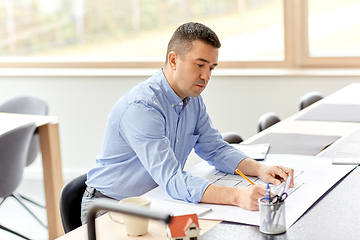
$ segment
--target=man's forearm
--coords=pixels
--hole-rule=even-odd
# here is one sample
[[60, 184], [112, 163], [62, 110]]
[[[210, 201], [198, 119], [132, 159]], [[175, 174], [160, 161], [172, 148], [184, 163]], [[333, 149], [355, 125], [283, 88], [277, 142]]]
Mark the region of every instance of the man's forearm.
[[236, 198], [239, 194], [240, 189], [228, 187], [220, 186], [212, 184], [210, 184], [205, 191], [202, 197], [201, 202], [215, 204], [232, 205], [236, 205], [237, 200], [236, 199]]
[[201, 200], [201, 202], [214, 204], [233, 205], [243, 208], [247, 210], [258, 210], [258, 203], [257, 199], [261, 197], [265, 196], [265, 189], [259, 185], [255, 185], [245, 188], [241, 189], [229, 187], [219, 186], [212, 184], [211, 183], [205, 191]]
[[262, 167], [264, 167], [265, 166], [261, 164], [255, 160], [249, 158], [245, 158], [238, 164], [237, 169], [241, 170], [240, 171], [246, 175], [253, 176], [259, 176], [259, 172]]
[[[230, 187], [219, 186], [211, 183], [205, 191], [201, 200], [201, 202], [208, 203], [216, 204], [233, 205], [239, 205], [239, 202], [241, 202], [241, 197], [244, 197], [241, 189], [234, 188]], [[246, 175], [258, 176], [258, 169], [264, 165], [258, 163], [257, 161], [249, 158], [245, 158], [238, 164], [237, 168], [241, 171]]]

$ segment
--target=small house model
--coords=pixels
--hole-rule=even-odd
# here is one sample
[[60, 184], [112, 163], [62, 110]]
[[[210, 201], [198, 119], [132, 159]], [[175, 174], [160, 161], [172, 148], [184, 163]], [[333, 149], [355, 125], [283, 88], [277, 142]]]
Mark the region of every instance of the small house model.
[[191, 214], [187, 215], [173, 216], [170, 223], [168, 224], [166, 229], [167, 235], [167, 239], [172, 240], [200, 240], [200, 230], [198, 220], [198, 218], [196, 214]]

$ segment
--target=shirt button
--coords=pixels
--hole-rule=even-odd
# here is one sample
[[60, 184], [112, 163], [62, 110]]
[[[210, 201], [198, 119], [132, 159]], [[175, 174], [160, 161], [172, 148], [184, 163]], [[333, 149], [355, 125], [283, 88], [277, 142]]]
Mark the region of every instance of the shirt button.
[[173, 107], [174, 107], [174, 104], [170, 105]]
[[180, 104], [179, 102], [179, 105], [183, 105], [182, 101]]
[[178, 138], [177, 141], [178, 142], [179, 142]]

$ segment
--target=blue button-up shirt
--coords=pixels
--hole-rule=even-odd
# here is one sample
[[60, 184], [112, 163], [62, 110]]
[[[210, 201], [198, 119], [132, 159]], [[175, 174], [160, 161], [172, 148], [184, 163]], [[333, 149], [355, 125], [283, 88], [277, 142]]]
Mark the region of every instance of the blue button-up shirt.
[[183, 170], [187, 158], [193, 148], [200, 157], [221, 171], [233, 174], [239, 162], [247, 156], [222, 140], [221, 135], [213, 126], [207, 113], [205, 105], [201, 96], [182, 99], [176, 94], [168, 83], [161, 68], [157, 73], [144, 82], [131, 89], [116, 103], [108, 117], [101, 154], [97, 157], [95, 167], [89, 171], [87, 185], [94, 187], [107, 196], [120, 200], [126, 197], [141, 195], [158, 186], [162, 188], [173, 198], [195, 203], [200, 202], [203, 194], [210, 182], [202, 178], [192, 176]]

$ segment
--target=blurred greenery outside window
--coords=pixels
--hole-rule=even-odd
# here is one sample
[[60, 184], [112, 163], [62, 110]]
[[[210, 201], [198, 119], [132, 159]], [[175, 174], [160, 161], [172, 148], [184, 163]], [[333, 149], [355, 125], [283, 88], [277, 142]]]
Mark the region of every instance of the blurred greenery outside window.
[[308, 57], [317, 56], [336, 57], [340, 55], [360, 55], [360, 29], [359, 0], [209, 0], [45, 0], [0, 0], [0, 63], [15, 61], [44, 61], [95, 62], [157, 62], [164, 63], [167, 44], [174, 30], [184, 22], [192, 21], [201, 22], [213, 29], [218, 35], [222, 44], [218, 61], [237, 63], [242, 67], [242, 62], [248, 62], [251, 68], [252, 63], [293, 61], [293, 59], [286, 59], [288, 55], [293, 56], [297, 46], [296, 41], [291, 47], [287, 46], [286, 38], [291, 39], [294, 31], [285, 32], [284, 21], [296, 22], [295, 13], [286, 15], [286, 11], [296, 11], [297, 5], [293, 2], [306, 2], [306, 14], [300, 14], [301, 18], [300, 22], [306, 23], [307, 37], [306, 53]]

